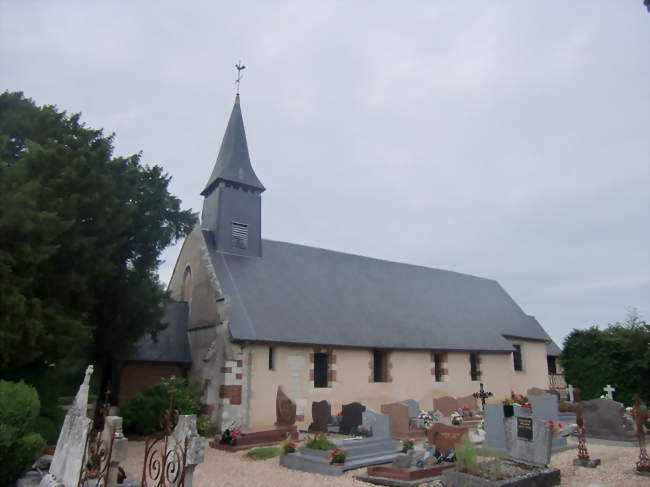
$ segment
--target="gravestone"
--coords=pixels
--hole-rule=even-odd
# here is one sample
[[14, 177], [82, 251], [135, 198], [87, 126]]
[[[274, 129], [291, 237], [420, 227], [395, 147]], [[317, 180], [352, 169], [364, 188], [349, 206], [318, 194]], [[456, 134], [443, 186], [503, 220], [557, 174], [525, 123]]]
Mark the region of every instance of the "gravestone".
[[276, 398], [276, 421], [273, 427], [258, 429], [246, 429], [242, 430], [234, 441], [228, 436], [228, 429], [223, 433], [221, 440], [214, 440], [209, 443], [210, 447], [224, 451], [233, 452], [244, 449], [273, 444], [290, 438], [296, 441], [299, 437], [297, 428], [295, 424], [295, 419], [296, 405], [283, 391], [281, 387], [278, 387]]
[[359, 426], [362, 424], [362, 413], [366, 410], [365, 406], [357, 402], [347, 404], [342, 406], [342, 410], [343, 416], [340, 424], [339, 433], [342, 434], [348, 435]]
[[552, 437], [552, 431], [550, 426], [543, 421], [527, 416], [515, 416], [505, 419], [506, 451], [510, 458], [525, 463], [541, 467], [546, 467], [550, 461]]
[[429, 444], [435, 445], [437, 450], [441, 452], [445, 452], [455, 447], [461, 441], [464, 436], [469, 434], [469, 428], [461, 426], [450, 426], [439, 423], [436, 423], [427, 430], [427, 440]]
[[392, 437], [391, 428], [391, 419], [389, 415], [380, 413], [370, 409], [366, 409], [362, 414], [363, 426], [367, 427], [372, 433], [372, 439], [389, 439]]
[[[557, 395], [544, 392], [542, 395], [531, 395], [529, 396], [532, 407], [532, 418], [544, 421], [552, 420], [556, 424], [560, 423], [559, 416], [559, 400]], [[552, 451], [555, 452], [561, 451], [569, 448], [567, 442], [566, 438], [558, 435], [554, 435], [552, 441]]]
[[504, 423], [505, 418], [502, 404], [486, 404], [484, 415], [484, 424], [485, 434], [484, 447], [493, 450], [504, 452], [506, 449], [506, 445]]
[[408, 407], [408, 414], [411, 419], [417, 418], [420, 412], [419, 405], [419, 403], [413, 399], [408, 399], [400, 402], [407, 405]]
[[480, 409], [478, 403], [477, 399], [472, 395], [461, 397], [456, 400], [460, 409], [467, 408], [471, 411], [476, 411]]
[[545, 390], [540, 388], [534, 387], [529, 389], [528, 388], [526, 395], [528, 396], [529, 400], [533, 397], [536, 396], [540, 396], [548, 393], [549, 392]]
[[86, 370], [85, 378], [76, 395], [73, 405], [67, 412], [60, 432], [55, 451], [48, 474], [44, 476], [40, 483], [40, 487], [57, 487], [62, 485], [66, 487], [76, 486], [79, 480], [87, 437], [92, 422], [87, 416], [89, 381], [94, 369], [91, 364]]
[[187, 445], [185, 452], [185, 467], [183, 483], [184, 487], [192, 487], [194, 469], [204, 461], [204, 438], [199, 435], [197, 431], [196, 420], [196, 415], [179, 415], [177, 424], [168, 440], [168, 452], [173, 451], [176, 444], [183, 445]]
[[457, 399], [453, 397], [449, 396], [444, 396], [442, 397], [433, 399], [433, 410], [439, 410], [443, 415], [448, 417], [459, 409], [459, 405]]
[[380, 411], [385, 414], [390, 418], [391, 427], [394, 438], [401, 439], [408, 438], [410, 435], [410, 423], [408, 407], [406, 404], [400, 402], [381, 405]]
[[573, 403], [574, 401], [574, 391], [575, 389], [573, 385], [569, 384], [567, 388], [567, 390], [569, 398], [569, 402]]
[[295, 424], [296, 416], [296, 403], [289, 398], [284, 392], [281, 386], [278, 386], [276, 401], [276, 425], [286, 426]]
[[636, 436], [634, 422], [625, 417], [623, 404], [608, 399], [600, 398], [586, 401], [583, 401], [583, 415], [587, 437], [608, 440], [636, 442]]
[[329, 402], [325, 400], [316, 402], [312, 402], [312, 422], [308, 428], [308, 432], [328, 432], [328, 425], [331, 415], [331, 407]]
[[607, 396], [608, 399], [613, 400], [613, 393], [614, 393], [616, 389], [614, 388], [609, 384], [607, 384], [607, 386], [602, 389], [606, 392]]

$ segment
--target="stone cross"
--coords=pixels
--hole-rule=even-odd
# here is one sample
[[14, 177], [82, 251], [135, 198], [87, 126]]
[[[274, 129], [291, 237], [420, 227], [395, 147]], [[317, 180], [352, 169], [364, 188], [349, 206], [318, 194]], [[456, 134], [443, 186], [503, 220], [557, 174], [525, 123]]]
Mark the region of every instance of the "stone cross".
[[479, 392], [473, 394], [474, 397], [481, 400], [482, 408], [483, 411], [485, 408], [485, 399], [492, 396], [494, 394], [491, 392], [486, 392], [484, 389], [483, 383], [480, 383], [480, 388]]
[[603, 390], [607, 393], [608, 399], [613, 400], [613, 392], [615, 392], [615, 390], [611, 385], [607, 384], [607, 385]]
[[575, 389], [570, 383], [567, 388], [569, 399], [569, 400], [572, 404], [574, 401], [574, 391]]

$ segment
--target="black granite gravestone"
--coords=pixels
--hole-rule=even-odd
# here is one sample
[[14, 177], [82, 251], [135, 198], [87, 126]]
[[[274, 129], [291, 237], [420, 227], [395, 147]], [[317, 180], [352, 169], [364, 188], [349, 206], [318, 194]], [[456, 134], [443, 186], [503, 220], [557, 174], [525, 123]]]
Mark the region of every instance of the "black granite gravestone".
[[328, 401], [323, 400], [316, 402], [312, 402], [312, 423], [308, 426], [308, 431], [313, 432], [328, 432], [328, 424], [331, 414], [331, 407]]
[[344, 405], [343, 404], [342, 411], [343, 416], [340, 425], [339, 433], [348, 435], [355, 430], [362, 424], [362, 413], [366, 410], [365, 406], [357, 402]]

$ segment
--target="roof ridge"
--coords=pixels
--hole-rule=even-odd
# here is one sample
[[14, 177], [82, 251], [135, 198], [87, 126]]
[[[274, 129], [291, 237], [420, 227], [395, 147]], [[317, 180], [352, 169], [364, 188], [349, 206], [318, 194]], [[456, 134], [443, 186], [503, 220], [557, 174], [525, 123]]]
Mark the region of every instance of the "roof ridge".
[[329, 249], [303, 244], [263, 238], [262, 241], [297, 246], [320, 251], [334, 253], [354, 257], [358, 257], [362, 258], [390, 264], [395, 264], [424, 269], [431, 270], [464, 276], [493, 282], [499, 284], [496, 279], [474, 275], [447, 269], [444, 269], [406, 262], [395, 261], [382, 258], [374, 257], [337, 250]]

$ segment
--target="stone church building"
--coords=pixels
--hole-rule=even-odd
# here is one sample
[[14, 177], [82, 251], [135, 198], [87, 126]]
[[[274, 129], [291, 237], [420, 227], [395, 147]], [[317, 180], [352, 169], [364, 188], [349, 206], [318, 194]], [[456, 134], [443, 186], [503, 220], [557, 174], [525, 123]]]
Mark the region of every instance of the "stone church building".
[[141, 342], [139, 357], [122, 369], [122, 383], [127, 385], [136, 377], [152, 376], [174, 367], [203, 385], [203, 404], [213, 420], [224, 429], [235, 422], [242, 426], [265, 427], [275, 422], [275, 394], [279, 384], [297, 404], [297, 415], [302, 427], [310, 423], [311, 401], [329, 400], [334, 414], [345, 404], [357, 400], [378, 411], [381, 404], [412, 398], [420, 401], [422, 409], [431, 409], [433, 398], [446, 395], [463, 396], [478, 391], [480, 382], [498, 398], [533, 387], [548, 388], [555, 357], [561, 352], [535, 318], [526, 314], [495, 280], [453, 272], [382, 260], [262, 238], [261, 204], [265, 188], [251, 165], [238, 94], [235, 102], [215, 165], [202, 193], [204, 199], [201, 222], [184, 242], [168, 287], [174, 300], [167, 315], [168, 328], [157, 342], [147, 339]]

